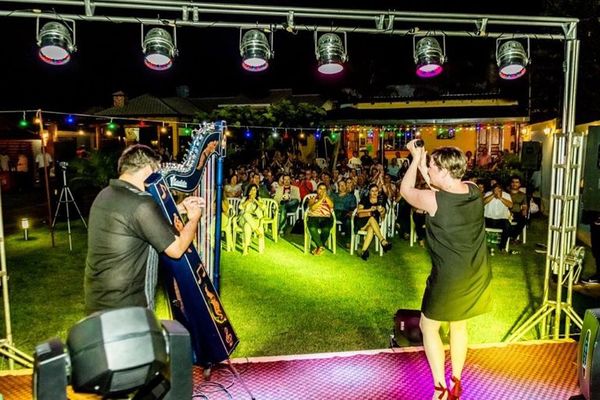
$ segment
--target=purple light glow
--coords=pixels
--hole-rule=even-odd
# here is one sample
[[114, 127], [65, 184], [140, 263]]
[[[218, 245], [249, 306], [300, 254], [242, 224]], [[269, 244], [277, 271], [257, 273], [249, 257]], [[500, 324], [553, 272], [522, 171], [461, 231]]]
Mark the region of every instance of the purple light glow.
[[156, 70], [166, 70], [170, 68], [173, 64], [172, 59], [168, 57], [161, 54], [150, 54], [145, 57], [144, 61], [145, 65], [151, 69]]
[[336, 74], [340, 72], [344, 69], [343, 65], [339, 63], [330, 63], [326, 64], [323, 64], [318, 67], [318, 71], [323, 74], [327, 75], [331, 75]]
[[417, 75], [422, 78], [427, 78], [434, 77], [442, 73], [443, 69], [444, 68], [440, 65], [436, 64], [425, 64], [417, 67], [416, 72]]
[[266, 70], [267, 69], [269, 64], [266, 60], [261, 58], [256, 57], [254, 58], [250, 58], [246, 59], [242, 62], [242, 66], [245, 70], [253, 72], [257, 72]]
[[526, 73], [526, 69], [523, 65], [517, 64], [512, 64], [504, 67], [500, 70], [499, 74], [502, 79], [511, 80], [516, 79], [522, 76]]
[[49, 64], [54, 65], [62, 65], [67, 63], [70, 59], [70, 55], [68, 51], [61, 47], [57, 46], [46, 46], [39, 49], [39, 56], [41, 60]]

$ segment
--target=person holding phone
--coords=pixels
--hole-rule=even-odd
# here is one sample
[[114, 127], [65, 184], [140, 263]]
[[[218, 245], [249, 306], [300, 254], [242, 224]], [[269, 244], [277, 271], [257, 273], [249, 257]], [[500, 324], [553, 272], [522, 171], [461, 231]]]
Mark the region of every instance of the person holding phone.
[[[417, 146], [417, 139], [408, 143], [407, 147], [412, 156], [412, 161], [401, 184], [401, 194], [409, 204], [426, 212], [426, 228], [427, 246], [433, 263], [422, 300], [420, 326], [423, 336], [423, 343], [432, 375], [435, 392], [432, 399], [459, 399], [462, 391], [461, 378], [466, 358], [468, 337], [467, 320], [489, 310], [491, 298], [490, 284], [492, 276], [487, 260], [482, 196], [476, 184], [460, 180], [466, 171], [467, 161], [462, 151], [454, 147], [444, 147], [434, 150], [428, 163], [424, 146]], [[449, 389], [446, 383], [444, 367], [445, 359], [443, 344], [439, 332], [442, 320], [450, 323], [450, 349], [453, 387]], [[415, 187], [418, 169], [429, 186], [426, 190]]]

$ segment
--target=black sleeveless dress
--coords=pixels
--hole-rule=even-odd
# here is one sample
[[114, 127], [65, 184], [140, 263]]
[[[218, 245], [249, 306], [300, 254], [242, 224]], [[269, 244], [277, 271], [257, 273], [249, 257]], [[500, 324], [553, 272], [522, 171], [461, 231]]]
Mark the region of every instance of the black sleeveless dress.
[[490, 306], [490, 283], [492, 276], [491, 270], [487, 262], [487, 252], [485, 236], [482, 197], [478, 187], [469, 183], [469, 193], [458, 194], [441, 191], [436, 192], [437, 211], [434, 217], [427, 215], [426, 222], [427, 243], [432, 263], [432, 268], [422, 302], [421, 310], [427, 318], [439, 321], [459, 321], [473, 317], [488, 311]]

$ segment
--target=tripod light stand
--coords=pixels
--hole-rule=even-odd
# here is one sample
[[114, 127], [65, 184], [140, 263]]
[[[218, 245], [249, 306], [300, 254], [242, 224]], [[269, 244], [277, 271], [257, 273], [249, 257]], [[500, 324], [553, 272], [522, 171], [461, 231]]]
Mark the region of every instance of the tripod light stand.
[[61, 167], [63, 180], [63, 185], [61, 191], [57, 208], [54, 217], [52, 224], [52, 230], [54, 230], [58, 214], [63, 204], [65, 206], [67, 222], [69, 243], [69, 248], [72, 252], [72, 238], [71, 231], [70, 216], [69, 203], [73, 203], [76, 210], [86, 229], [87, 229], [87, 225], [75, 201], [72, 193], [70, 189], [67, 184], [66, 171], [68, 163], [64, 162], [60, 162], [59, 165]]

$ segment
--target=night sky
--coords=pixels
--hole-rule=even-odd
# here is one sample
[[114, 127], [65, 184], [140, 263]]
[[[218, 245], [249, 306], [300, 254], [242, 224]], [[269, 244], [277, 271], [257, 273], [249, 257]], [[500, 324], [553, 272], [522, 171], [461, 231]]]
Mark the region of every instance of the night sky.
[[[402, 85], [420, 83], [414, 74], [414, 64], [412, 58], [412, 39], [408, 37], [376, 35], [348, 35], [349, 66], [340, 77], [325, 79], [317, 75], [312, 33], [300, 31], [296, 36], [279, 30], [275, 35], [275, 58], [266, 72], [249, 74], [240, 67], [239, 30], [217, 28], [203, 29], [187, 27], [177, 29], [179, 55], [169, 71], [153, 71], [144, 66], [141, 50], [139, 25], [85, 22], [77, 23], [77, 51], [66, 66], [49, 66], [38, 59], [35, 41], [35, 18], [0, 18], [0, 32], [5, 40], [3, 72], [0, 82], [0, 109], [40, 108], [68, 112], [82, 112], [92, 106], [110, 106], [112, 92], [123, 90], [130, 98], [146, 93], [162, 96], [174, 96], [176, 85], [189, 85], [191, 97], [236, 95], [240, 93], [252, 96], [261, 96], [270, 88], [293, 88], [296, 93], [322, 93], [326, 95], [337, 93], [342, 88], [350, 87], [375, 95], [388, 85]], [[495, 43], [493, 39], [465, 39], [453, 38], [447, 41], [448, 64], [443, 75], [436, 84], [452, 83], [454, 87], [460, 87], [462, 82], [481, 82], [495, 78], [493, 54]], [[395, 9], [405, 11], [434, 11], [438, 12], [510, 14], [517, 11], [501, 4], [472, 6], [473, 2], [429, 2], [427, 7], [406, 2], [368, 1], [369, 9], [386, 10], [393, 4]], [[305, 7], [349, 8], [348, 2], [339, 1], [317, 2], [304, 1], [300, 2], [279, 1], [271, 3], [282, 6], [293, 4]], [[535, 15], [541, 12], [540, 2], [527, 2], [527, 8], [519, 10], [518, 15]], [[10, 3], [0, 3], [0, 9], [11, 10]], [[18, 8], [35, 6], [20, 4]], [[101, 15], [103, 10], [97, 10], [96, 15]]]

